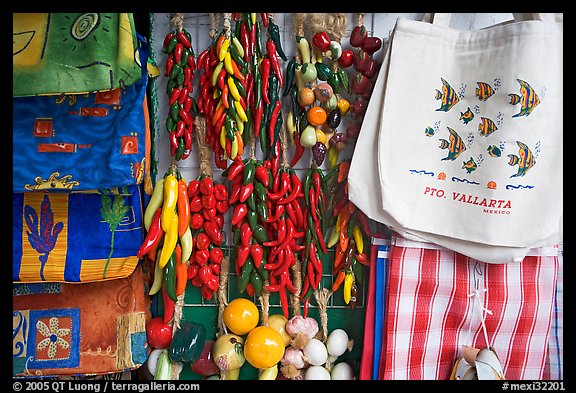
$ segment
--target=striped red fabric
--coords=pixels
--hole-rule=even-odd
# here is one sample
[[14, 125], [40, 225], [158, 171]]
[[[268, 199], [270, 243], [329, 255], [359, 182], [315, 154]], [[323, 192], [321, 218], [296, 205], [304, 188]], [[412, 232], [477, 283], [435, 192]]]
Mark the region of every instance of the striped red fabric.
[[432, 249], [405, 247], [393, 245], [390, 251], [385, 315], [384, 342], [381, 355], [379, 379], [409, 379], [414, 380], [449, 379], [455, 361], [462, 356], [461, 350], [464, 345], [482, 348], [487, 346], [482, 324], [483, 315], [489, 344], [495, 349], [502, 364], [506, 380], [533, 380], [542, 379], [547, 356], [547, 351], [558, 265], [557, 256], [527, 256], [521, 263], [495, 264], [484, 263], [445, 249]]

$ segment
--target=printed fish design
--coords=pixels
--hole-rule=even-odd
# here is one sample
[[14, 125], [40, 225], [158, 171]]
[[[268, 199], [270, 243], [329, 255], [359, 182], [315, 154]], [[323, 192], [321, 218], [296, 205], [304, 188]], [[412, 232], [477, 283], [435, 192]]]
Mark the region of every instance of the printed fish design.
[[428, 137], [430, 137], [434, 135], [435, 133], [434, 129], [432, 127], [428, 126], [425, 130], [425, 135]]
[[460, 136], [451, 127], [447, 127], [450, 133], [449, 138], [449, 142], [444, 139], [440, 139], [441, 144], [439, 145], [440, 149], [448, 149], [449, 153], [446, 157], [441, 160], [455, 160], [462, 152], [466, 150], [464, 142]]
[[481, 101], [485, 101], [492, 96], [495, 92], [493, 88], [487, 83], [483, 82], [477, 82], [478, 86], [478, 88], [476, 88], [475, 94]]
[[443, 84], [442, 91], [436, 89], [436, 95], [435, 97], [437, 100], [441, 100], [442, 105], [435, 111], [443, 111], [448, 112], [459, 100], [455, 90], [442, 78], [441, 79]]
[[474, 119], [474, 115], [470, 108], [468, 107], [466, 111], [467, 112], [461, 112], [461, 114], [459, 120], [462, 120], [464, 124], [467, 124]]
[[526, 144], [519, 141], [517, 141], [519, 148], [519, 156], [514, 155], [510, 154], [508, 156], [510, 159], [508, 163], [511, 166], [518, 165], [518, 172], [510, 177], [519, 177], [524, 176], [531, 167], [535, 165], [536, 161], [533, 154]]
[[462, 169], [466, 169], [467, 173], [469, 174], [475, 170], [477, 169], [477, 165], [474, 160], [472, 156], [468, 161], [464, 161], [463, 164]]
[[481, 121], [478, 126], [478, 130], [482, 136], [487, 136], [491, 134], [498, 129], [498, 128], [492, 120], [488, 118], [482, 117], [481, 116]]
[[522, 116], [528, 116], [537, 105], [541, 102], [539, 98], [536, 94], [533, 88], [526, 82], [522, 80], [517, 79], [520, 85], [520, 91], [521, 95], [513, 94], [509, 94], [510, 100], [510, 104], [515, 105], [520, 103], [521, 107], [520, 112], [512, 116], [512, 118]]
[[501, 151], [497, 146], [493, 145], [489, 145], [487, 149], [488, 152], [490, 156], [495, 157], [500, 157], [501, 155]]

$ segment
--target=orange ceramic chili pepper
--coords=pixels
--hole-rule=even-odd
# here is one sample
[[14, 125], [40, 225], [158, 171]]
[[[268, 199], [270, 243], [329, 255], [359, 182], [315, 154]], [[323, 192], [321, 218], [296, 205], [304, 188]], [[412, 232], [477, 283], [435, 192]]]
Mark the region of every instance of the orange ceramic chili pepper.
[[340, 270], [340, 271], [336, 277], [332, 285], [332, 292], [336, 292], [340, 287], [344, 281], [346, 274], [344, 270]]
[[178, 182], [178, 198], [177, 202], [178, 216], [179, 221], [178, 224], [178, 234], [181, 238], [183, 236], [189, 226], [190, 216], [190, 212], [189, 199], [187, 193], [187, 185], [185, 179], [179, 179]]
[[175, 273], [176, 277], [175, 288], [175, 292], [176, 296], [180, 296], [185, 290], [187, 282], [187, 274], [188, 264], [182, 262], [182, 250], [179, 244], [175, 247], [176, 259], [176, 268]]

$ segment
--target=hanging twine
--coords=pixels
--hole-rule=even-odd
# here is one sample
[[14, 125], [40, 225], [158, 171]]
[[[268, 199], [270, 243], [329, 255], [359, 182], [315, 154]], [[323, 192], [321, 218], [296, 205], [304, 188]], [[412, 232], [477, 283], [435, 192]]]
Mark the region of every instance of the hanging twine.
[[295, 13], [294, 16], [294, 21], [295, 31], [296, 35], [303, 37], [304, 35], [304, 25], [306, 17], [306, 13]]
[[[182, 319], [183, 315], [183, 311], [184, 301], [185, 294], [183, 293], [178, 296], [175, 304], [175, 308], [172, 323], [172, 337], [174, 337], [176, 333], [180, 328], [180, 323]], [[172, 380], [178, 380], [183, 367], [183, 364], [180, 362], [172, 362]]]
[[364, 26], [364, 17], [365, 13], [358, 13], [357, 16], [357, 25], [360, 26]]
[[217, 292], [218, 306], [218, 336], [225, 334], [227, 334], [227, 329], [223, 319], [224, 310], [228, 304], [227, 299], [227, 287], [228, 283], [229, 263], [229, 257], [225, 256], [222, 261], [220, 275], [219, 280], [219, 284]]
[[295, 289], [295, 293], [291, 295], [291, 303], [294, 316], [298, 316], [302, 314], [300, 309], [301, 305], [300, 300], [300, 294], [302, 287], [301, 263], [297, 256], [295, 256], [295, 260], [296, 260], [295, 264], [292, 268], [292, 273], [293, 281]]
[[327, 307], [328, 301], [331, 296], [333, 292], [326, 288], [322, 288], [315, 291], [314, 295], [319, 307], [322, 331], [322, 340], [325, 344], [328, 336], [328, 320]]
[[209, 35], [213, 40], [218, 34], [219, 17], [219, 13], [210, 13], [210, 26]]
[[212, 167], [210, 161], [211, 151], [209, 147], [206, 143], [206, 119], [200, 115], [195, 118], [194, 126], [196, 133], [197, 140], [199, 152], [200, 164], [200, 174], [205, 175], [211, 178], [213, 177], [213, 172]]
[[[270, 294], [267, 290], [263, 289], [262, 293], [259, 297], [259, 301], [261, 305], [261, 325], [266, 326], [268, 325], [269, 309], [269, 298]], [[265, 288], [270, 284], [267, 280], [263, 282], [263, 287]]]
[[176, 27], [177, 31], [182, 31], [183, 29], [184, 17], [184, 13], [176, 13], [171, 17], [170, 22], [171, 24]]
[[231, 25], [232, 13], [224, 13], [223, 16], [223, 24], [226, 38], [230, 38]]

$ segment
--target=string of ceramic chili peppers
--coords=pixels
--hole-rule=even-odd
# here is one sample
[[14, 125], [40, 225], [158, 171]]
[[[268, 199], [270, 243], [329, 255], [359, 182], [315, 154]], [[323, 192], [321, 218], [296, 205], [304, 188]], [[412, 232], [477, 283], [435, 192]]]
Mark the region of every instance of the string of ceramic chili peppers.
[[350, 45], [357, 49], [353, 54], [352, 60], [353, 68], [356, 72], [351, 81], [351, 91], [355, 96], [354, 102], [351, 106], [350, 111], [354, 121], [348, 125], [345, 134], [341, 137], [344, 142], [351, 140], [356, 140], [361, 127], [362, 121], [368, 105], [379, 69], [380, 65], [373, 57], [374, 53], [378, 51], [382, 46], [382, 40], [374, 36], [368, 36], [368, 32], [363, 23], [363, 14], [359, 13], [357, 25], [352, 30], [350, 37]]
[[326, 208], [326, 192], [323, 178], [324, 176], [322, 170], [313, 163], [312, 167], [306, 173], [303, 183], [305, 205], [306, 203], [305, 217], [307, 225], [305, 232], [305, 248], [302, 252], [302, 271], [304, 275], [301, 298], [304, 302], [304, 315], [307, 315], [310, 295], [320, 287], [323, 272], [322, 261], [322, 254], [327, 254], [323, 225]]
[[144, 225], [147, 231], [145, 238], [137, 254], [139, 258], [146, 256], [155, 262], [153, 282], [149, 291], [149, 296], [161, 292], [164, 305], [164, 322], [168, 323], [173, 317], [175, 303], [180, 295], [184, 293], [187, 279], [186, 273], [189, 259], [192, 253], [193, 245], [192, 234], [188, 225], [190, 210], [187, 195], [187, 187], [186, 182], [181, 176], [176, 165], [172, 164], [163, 178], [157, 181], [154, 187], [153, 192], [144, 214]]
[[226, 169], [228, 158], [233, 159], [238, 155], [242, 155], [244, 148], [244, 141], [243, 134], [250, 121], [247, 114], [247, 86], [248, 64], [243, 60], [244, 49], [238, 38], [229, 29], [225, 29], [216, 37], [211, 45], [200, 54], [198, 64], [204, 70], [200, 80], [201, 90], [199, 96], [199, 111], [206, 117], [208, 129], [206, 138], [206, 142], [215, 153], [215, 165], [221, 169]]
[[222, 248], [222, 234], [224, 223], [224, 215], [229, 209], [229, 194], [225, 185], [214, 181], [209, 175], [201, 174], [195, 179], [189, 182], [187, 189], [190, 202], [190, 216], [189, 225], [192, 231], [195, 247], [195, 251], [191, 254], [190, 265], [187, 271], [187, 277], [195, 287], [199, 287], [202, 296], [207, 300], [212, 299], [214, 292], [218, 290], [218, 279], [224, 254]]
[[266, 163], [255, 159], [253, 156], [242, 161], [238, 156], [227, 169], [223, 172], [223, 176], [232, 182], [229, 202], [233, 209], [231, 221], [234, 248], [236, 252], [235, 259], [235, 268], [238, 279], [239, 293], [247, 292], [249, 296], [261, 296], [264, 282], [269, 279], [268, 272], [264, 269], [265, 251], [264, 243], [268, 241], [265, 225], [268, 217], [268, 209], [265, 202], [267, 189], [271, 181], [271, 175]]
[[[280, 91], [284, 83], [284, 79], [279, 59], [286, 60], [281, 44], [278, 26], [273, 21], [272, 14], [268, 14], [267, 31], [267, 36], [265, 40], [265, 46], [266, 52], [262, 54], [262, 59], [259, 61], [257, 78], [255, 85], [255, 111], [254, 134], [255, 138], [259, 138], [261, 150], [266, 158], [276, 157], [275, 153], [279, 150], [279, 137], [283, 122], [283, 118], [281, 115], [282, 104], [280, 95]], [[262, 96], [257, 97], [258, 93]]]
[[192, 96], [194, 73], [196, 67], [195, 56], [191, 41], [190, 33], [180, 26], [176, 30], [168, 33], [165, 38], [163, 45], [163, 52], [167, 54], [165, 69], [165, 75], [168, 79], [166, 92], [169, 98], [169, 109], [166, 121], [166, 129], [169, 134], [170, 146], [170, 154], [176, 161], [186, 159], [192, 151], [192, 135], [194, 120], [198, 109], [196, 99]]
[[350, 160], [344, 160], [335, 167], [337, 175], [329, 179], [327, 183], [330, 193], [328, 200], [328, 207], [331, 211], [331, 221], [335, 220], [335, 224], [331, 227], [327, 242], [327, 248], [335, 247], [332, 272], [334, 279], [331, 290], [336, 293], [343, 284], [343, 296], [345, 303], [349, 304], [352, 309], [356, 307], [357, 285], [362, 282], [364, 270], [361, 265], [369, 266], [369, 249], [364, 246], [370, 238], [371, 231], [366, 215], [351, 202], [348, 197], [347, 184], [348, 172], [350, 165]]
[[287, 147], [285, 130], [283, 130], [281, 140], [283, 163], [273, 180], [271, 190], [267, 195], [267, 206], [272, 215], [268, 217], [268, 233], [271, 240], [263, 244], [270, 248], [269, 256], [265, 268], [270, 271], [270, 284], [267, 289], [271, 292], [278, 292], [284, 316], [289, 319], [288, 290], [295, 296], [296, 290], [290, 272], [296, 263], [296, 254], [304, 250], [304, 246], [298, 243], [298, 239], [304, 238], [305, 219], [299, 202], [304, 196], [301, 181], [294, 169], [289, 166], [285, 156]]

